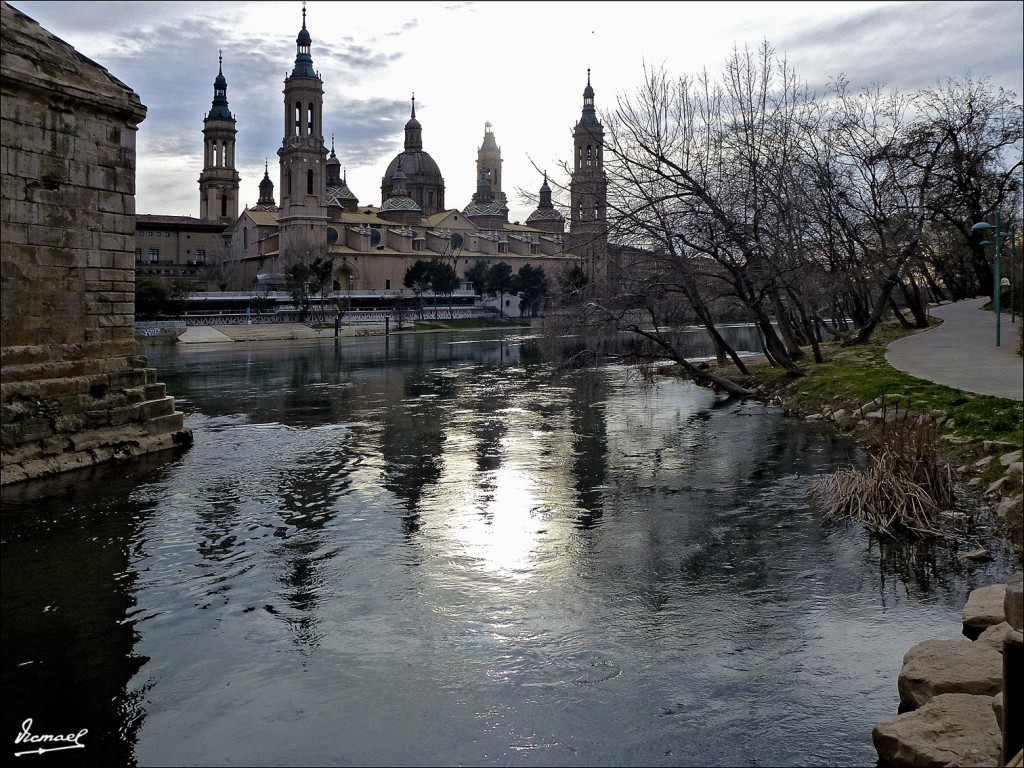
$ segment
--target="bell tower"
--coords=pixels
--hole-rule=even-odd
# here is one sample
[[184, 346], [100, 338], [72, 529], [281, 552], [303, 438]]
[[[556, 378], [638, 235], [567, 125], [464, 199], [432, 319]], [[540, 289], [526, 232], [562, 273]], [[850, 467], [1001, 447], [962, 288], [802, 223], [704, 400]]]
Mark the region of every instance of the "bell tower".
[[497, 144], [492, 129], [492, 123], [486, 121], [483, 141], [478, 151], [476, 174], [478, 179], [489, 171], [491, 182], [491, 188], [495, 200], [504, 203], [508, 202], [502, 190], [501, 181], [501, 168], [502, 162], [500, 148]]
[[222, 54], [219, 58], [219, 71], [214, 83], [214, 95], [210, 112], [204, 119], [204, 165], [198, 181], [200, 189], [200, 218], [204, 221], [232, 223], [238, 218], [238, 209], [240, 177], [235, 167], [235, 150], [236, 122], [228, 107], [226, 79], [223, 74], [223, 59]]
[[587, 84], [584, 90], [582, 114], [574, 129], [574, 162], [570, 185], [570, 228], [567, 240], [568, 250], [582, 259], [582, 264], [592, 284], [599, 288], [607, 281], [608, 234], [606, 214], [607, 180], [604, 167], [603, 148], [604, 130], [596, 114], [594, 91], [590, 82], [590, 70], [588, 69]]
[[290, 248], [326, 245], [328, 215], [323, 203], [326, 187], [326, 166], [327, 152], [323, 136], [323, 82], [314, 70], [310, 52], [311, 37], [306, 27], [306, 9], [303, 3], [303, 23], [297, 38], [297, 53], [292, 73], [284, 80], [284, 136], [278, 154], [280, 161], [280, 242], [280, 252], [283, 257]]

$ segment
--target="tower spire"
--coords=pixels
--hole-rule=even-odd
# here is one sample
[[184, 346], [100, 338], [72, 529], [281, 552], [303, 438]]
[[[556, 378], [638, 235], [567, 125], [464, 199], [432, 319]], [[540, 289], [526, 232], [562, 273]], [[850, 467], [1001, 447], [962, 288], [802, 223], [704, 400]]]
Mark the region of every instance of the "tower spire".
[[413, 91], [412, 98], [412, 102], [411, 115], [405, 127], [405, 151], [422, 151], [423, 146], [422, 139], [422, 130], [421, 125], [416, 118], [415, 111], [415, 95]]
[[295, 65], [291, 74], [292, 77], [307, 77], [314, 78], [316, 75], [312, 65], [312, 60], [310, 51], [311, 47], [311, 37], [306, 26], [306, 10], [304, 1], [302, 13], [302, 27], [296, 39], [297, 49], [297, 53], [295, 61]]
[[232, 119], [228, 104], [226, 92], [227, 90], [227, 84], [226, 79], [223, 74], [223, 55], [220, 50], [218, 59], [219, 63], [217, 75], [214, 82], [214, 94], [209, 118]]

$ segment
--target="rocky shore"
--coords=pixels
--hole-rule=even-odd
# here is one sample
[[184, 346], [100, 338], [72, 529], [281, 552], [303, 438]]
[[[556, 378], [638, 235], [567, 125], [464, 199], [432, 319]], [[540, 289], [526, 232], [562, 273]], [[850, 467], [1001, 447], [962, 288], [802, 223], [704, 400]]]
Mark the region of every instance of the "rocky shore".
[[921, 768], [933, 766], [985, 766], [1021, 764], [1022, 730], [1019, 726], [1021, 710], [1022, 572], [1017, 572], [1004, 584], [995, 584], [972, 591], [962, 613], [964, 640], [925, 640], [912, 647], [905, 655], [898, 680], [901, 713], [874, 726], [872, 737], [881, 765], [902, 768]]

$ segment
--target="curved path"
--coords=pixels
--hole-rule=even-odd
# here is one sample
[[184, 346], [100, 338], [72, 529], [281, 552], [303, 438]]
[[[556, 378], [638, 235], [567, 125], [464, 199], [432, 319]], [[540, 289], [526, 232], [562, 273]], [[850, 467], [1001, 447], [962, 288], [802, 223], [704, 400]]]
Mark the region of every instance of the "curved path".
[[1015, 324], [1010, 322], [1010, 316], [1004, 313], [1002, 317], [1000, 346], [996, 346], [995, 316], [992, 312], [981, 310], [988, 299], [984, 297], [931, 307], [931, 314], [943, 320], [941, 325], [894, 341], [887, 348], [886, 359], [892, 366], [913, 376], [964, 391], [1020, 401], [1024, 400], [1024, 361], [1017, 353], [1020, 317]]

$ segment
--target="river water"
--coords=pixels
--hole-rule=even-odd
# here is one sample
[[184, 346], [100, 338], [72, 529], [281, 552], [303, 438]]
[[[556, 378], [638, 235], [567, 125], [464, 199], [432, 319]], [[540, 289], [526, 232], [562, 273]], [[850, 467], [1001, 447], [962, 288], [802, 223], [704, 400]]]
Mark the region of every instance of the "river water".
[[23, 758], [39, 765], [784, 765], [874, 765], [870, 728], [898, 710], [896, 680], [903, 654], [920, 639], [959, 637], [961, 609], [970, 589], [1004, 579], [1014, 566], [1008, 553], [987, 564], [967, 564], [942, 551], [892, 553], [855, 527], [825, 527], [806, 496], [812, 478], [865, 458], [843, 436], [761, 405], [727, 400], [685, 381], [665, 377], [649, 386], [616, 363], [589, 368], [564, 364], [571, 352], [528, 337], [465, 333], [218, 345], [183, 345], [145, 349], [193, 429], [196, 444], [181, 455], [4, 492], [2, 542], [4, 733], [58, 734], [86, 731], [81, 748]]

